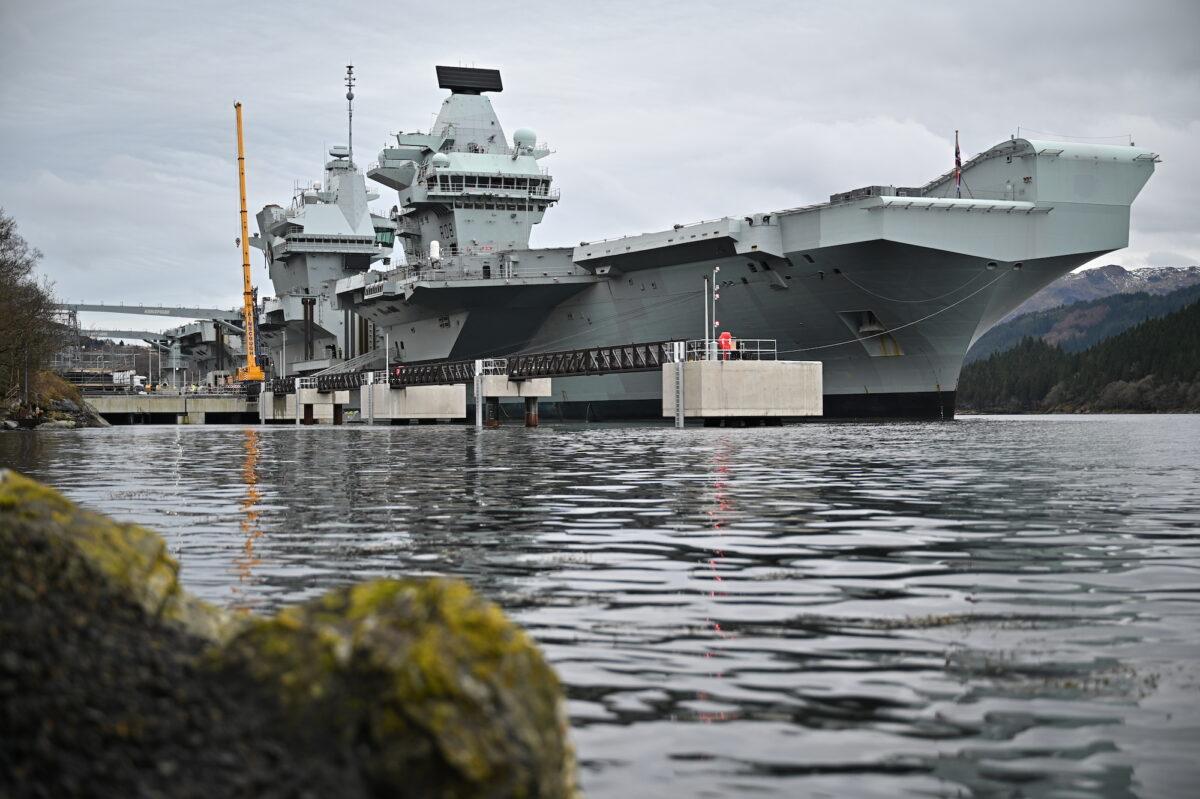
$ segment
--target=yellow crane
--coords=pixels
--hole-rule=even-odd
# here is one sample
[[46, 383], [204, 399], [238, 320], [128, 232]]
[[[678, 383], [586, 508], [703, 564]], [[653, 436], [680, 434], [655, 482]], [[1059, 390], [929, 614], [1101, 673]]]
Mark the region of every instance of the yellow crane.
[[244, 340], [246, 359], [245, 366], [237, 370], [236, 380], [240, 382], [262, 382], [265, 378], [263, 370], [257, 363], [256, 354], [255, 319], [256, 309], [251, 278], [248, 231], [245, 166], [242, 114], [242, 106], [240, 102], [235, 102], [239, 180], [242, 264], [244, 289], [243, 299]]

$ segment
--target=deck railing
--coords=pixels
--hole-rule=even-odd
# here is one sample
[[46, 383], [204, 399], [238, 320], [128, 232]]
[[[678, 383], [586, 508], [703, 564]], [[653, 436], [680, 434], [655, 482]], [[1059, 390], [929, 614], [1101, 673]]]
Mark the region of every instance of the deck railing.
[[687, 361], [719, 360], [723, 361], [734, 360], [777, 360], [777, 341], [773, 339], [727, 339], [727, 345], [720, 339], [690, 340], [686, 343], [685, 356]]

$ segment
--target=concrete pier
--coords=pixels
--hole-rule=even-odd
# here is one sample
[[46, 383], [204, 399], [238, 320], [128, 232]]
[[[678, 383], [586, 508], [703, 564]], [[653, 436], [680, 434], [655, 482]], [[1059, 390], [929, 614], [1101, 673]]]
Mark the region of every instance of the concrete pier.
[[394, 388], [383, 382], [360, 386], [360, 406], [362, 418], [369, 422], [388, 424], [395, 422], [452, 420], [466, 418], [466, 388], [465, 384], [447, 385], [428, 385]]
[[765, 420], [778, 421], [790, 417], [813, 417], [823, 415], [822, 363], [818, 362], [767, 360], [698, 360], [664, 364], [662, 368], [663, 402], [663, 417], [676, 416], [677, 380], [682, 369], [683, 417], [709, 420]]
[[314, 424], [341, 424], [345, 407], [350, 401], [350, 391], [335, 391], [322, 394], [315, 389], [303, 388], [296, 393], [288, 394], [277, 394], [264, 390], [259, 397], [260, 422], [267, 423]]
[[488, 427], [500, 427], [500, 399], [506, 397], [519, 397], [525, 399], [525, 423], [527, 427], [538, 427], [538, 415], [537, 406], [538, 398], [552, 396], [551, 378], [532, 378], [513, 380], [505, 374], [477, 374], [474, 385], [477, 421], [477, 426]]
[[708, 424], [780, 423], [785, 418], [821, 417], [823, 410], [822, 363], [778, 360], [774, 339], [741, 339], [735, 346], [727, 339], [663, 342], [519, 356], [514, 360], [502, 358], [440, 363], [422, 363], [389, 371], [368, 371], [270, 380], [261, 385], [261, 394], [251, 399], [239, 388], [210, 387], [207, 394], [116, 394], [93, 397], [96, 410], [111, 421], [201, 424], [225, 421], [298, 424], [343, 424], [346, 409], [357, 410], [366, 423], [449, 421], [466, 417], [468, 381], [472, 384], [477, 427], [499, 427], [502, 399], [523, 400], [526, 427], [539, 426], [538, 400], [553, 397], [552, 377], [569, 377], [661, 369], [663, 414], [681, 428], [687, 418], [702, 418]]
[[208, 424], [226, 422], [253, 422], [259, 416], [257, 403], [249, 401], [243, 394], [215, 396], [180, 394], [110, 394], [86, 395], [87, 402], [107, 421], [114, 424], [143, 423]]

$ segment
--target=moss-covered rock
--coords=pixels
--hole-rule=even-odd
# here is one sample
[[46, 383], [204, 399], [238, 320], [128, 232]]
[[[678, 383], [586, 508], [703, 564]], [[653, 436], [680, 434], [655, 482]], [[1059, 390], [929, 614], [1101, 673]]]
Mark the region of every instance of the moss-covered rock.
[[[87, 568], [96, 572], [114, 592], [134, 602], [153, 618], [177, 623], [190, 633], [218, 641], [241, 624], [240, 619], [184, 593], [178, 581], [179, 567], [160, 536], [138, 525], [118, 523], [104, 516], [80, 509], [53, 489], [7, 470], [0, 470], [0, 529], [7, 535], [21, 528], [25, 535], [36, 535], [43, 546], [57, 551], [54, 557], [74, 570]], [[7, 587], [12, 591], [36, 590], [38, 581], [51, 577], [33, 570], [23, 575], [27, 581]], [[10, 554], [19, 563], [23, 553], [17, 550]]]
[[223, 612], [190, 596], [179, 587], [178, 566], [155, 533], [81, 510], [53, 490], [0, 469], [0, 719], [6, 732], [0, 744], [0, 795], [61, 795], [85, 792], [120, 795], [554, 797], [575, 794], [573, 755], [567, 740], [560, 683], [533, 643], [495, 607], [460, 582], [435, 579], [373, 582], [341, 589], [267, 619]]
[[378, 581], [334, 591], [313, 602], [283, 611], [273, 619], [256, 622], [238, 635], [215, 656], [224, 668], [244, 669], [275, 688], [297, 724], [307, 726], [330, 722], [343, 738], [340, 743], [356, 751], [369, 784], [392, 795], [528, 797], [569, 795], [573, 790], [573, 759], [567, 744], [564, 712], [558, 679], [529, 638], [494, 605], [479, 598], [464, 583], [445, 580]]

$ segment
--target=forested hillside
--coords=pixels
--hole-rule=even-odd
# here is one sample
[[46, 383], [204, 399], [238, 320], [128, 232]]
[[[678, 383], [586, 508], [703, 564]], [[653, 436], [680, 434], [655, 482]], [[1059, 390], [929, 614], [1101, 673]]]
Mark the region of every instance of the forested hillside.
[[1147, 321], [1081, 352], [1071, 353], [1037, 338], [1025, 338], [1014, 348], [965, 366], [960, 378], [957, 396], [959, 410], [995, 412], [1089, 412], [1134, 411], [1143, 412], [1200, 411], [1200, 302], [1196, 302], [1164, 317]]
[[982, 336], [968, 352], [965, 362], [970, 363], [1011, 348], [1027, 337], [1039, 338], [1068, 352], [1080, 351], [1149, 319], [1163, 316], [1200, 299], [1200, 283], [1164, 294], [1144, 292], [1120, 294], [1029, 313], [1001, 323]]

